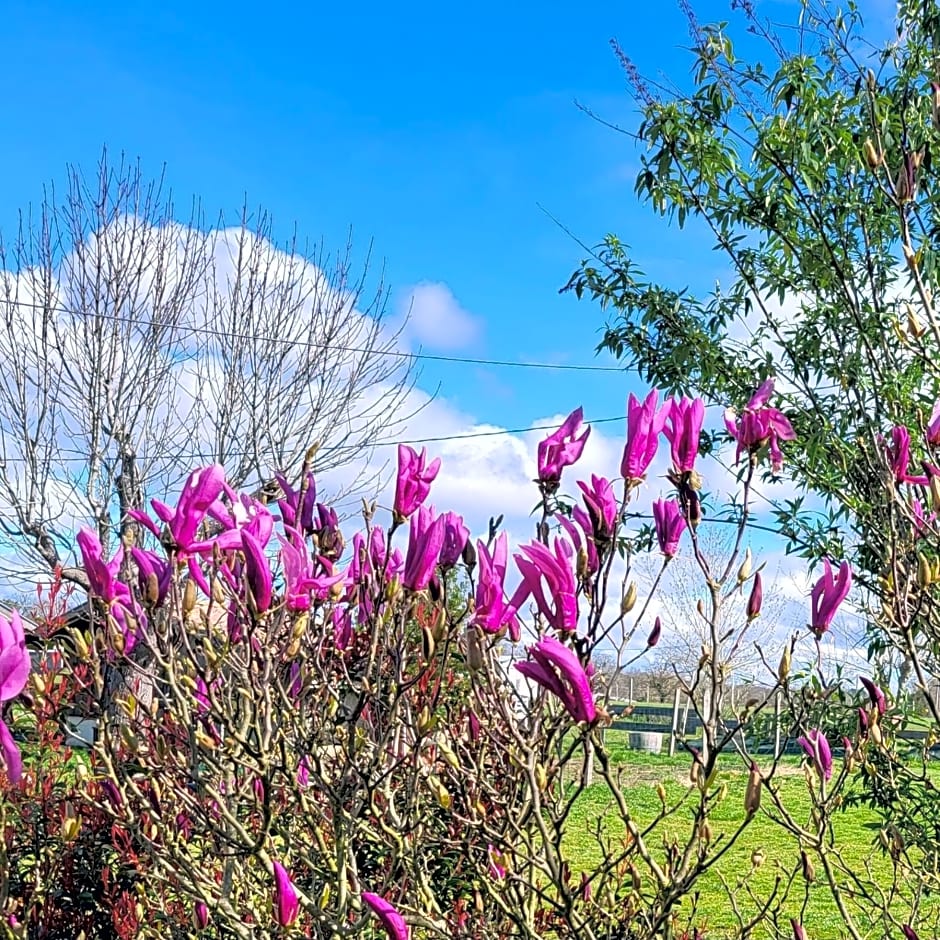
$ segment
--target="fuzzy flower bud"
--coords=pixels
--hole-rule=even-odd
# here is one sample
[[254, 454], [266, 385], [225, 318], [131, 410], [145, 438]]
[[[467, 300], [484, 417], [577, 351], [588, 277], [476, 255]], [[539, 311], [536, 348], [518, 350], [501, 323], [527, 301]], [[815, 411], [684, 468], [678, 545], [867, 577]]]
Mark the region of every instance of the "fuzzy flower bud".
[[762, 578], [759, 571], [754, 576], [752, 587], [748, 600], [746, 610], [746, 614], [748, 622], [755, 620], [760, 615], [762, 603]]

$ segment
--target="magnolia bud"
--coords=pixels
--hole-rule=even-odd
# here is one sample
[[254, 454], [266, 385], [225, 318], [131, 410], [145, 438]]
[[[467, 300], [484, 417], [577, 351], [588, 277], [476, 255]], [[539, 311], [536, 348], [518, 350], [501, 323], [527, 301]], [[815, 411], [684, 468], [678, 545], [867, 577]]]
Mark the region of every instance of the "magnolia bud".
[[203, 902], [199, 901], [194, 905], [194, 924], [197, 930], [205, 929], [209, 923], [209, 913], [207, 905]]
[[815, 880], [815, 870], [812, 861], [806, 851], [801, 851], [801, 859], [803, 876], [806, 882], [812, 884]]
[[930, 478], [929, 487], [931, 496], [932, 508], [935, 512], [940, 512], [940, 478], [932, 475]]
[[789, 643], [785, 646], [778, 668], [778, 679], [781, 683], [785, 683], [789, 675], [791, 667], [791, 647]]
[[747, 603], [746, 614], [748, 622], [755, 620], [760, 614], [762, 603], [762, 580], [761, 573], [758, 571], [754, 576], [752, 587]]
[[630, 612], [636, 604], [638, 593], [636, 582], [631, 581], [628, 585], [621, 602], [621, 613], [626, 614]]
[[425, 661], [429, 661], [433, 658], [436, 644], [431, 630], [427, 626], [421, 628], [422, 640], [422, 653]]
[[463, 549], [462, 556], [463, 562], [471, 573], [476, 566], [477, 558], [476, 550], [471, 539], [468, 539]]
[[739, 585], [743, 584], [750, 576], [752, 568], [752, 554], [749, 545], [746, 549], [745, 556], [737, 574], [737, 581]]
[[65, 842], [72, 842], [77, 838], [81, 827], [81, 820], [75, 813], [74, 806], [70, 801], [66, 801], [64, 805], [63, 821], [62, 826], [62, 837]]
[[188, 616], [195, 607], [197, 598], [196, 587], [195, 581], [190, 577], [185, 583], [182, 604], [182, 611], [184, 616]]
[[928, 588], [932, 582], [932, 572], [930, 564], [922, 553], [917, 553], [917, 580], [918, 586], [922, 589]]
[[145, 591], [145, 599], [149, 606], [154, 606], [158, 603], [159, 597], [159, 582], [155, 573], [151, 572], [146, 578]]
[[756, 763], [752, 762], [745, 793], [744, 806], [747, 817], [753, 816], [760, 807], [761, 796], [762, 778]]
[[471, 672], [476, 672], [483, 668], [485, 661], [483, 645], [483, 638], [481, 632], [477, 627], [469, 626], [466, 633], [467, 647], [467, 665]]
[[864, 155], [865, 161], [870, 170], [875, 170], [883, 163], [884, 155], [878, 150], [870, 139], [866, 139], [863, 146]]
[[660, 638], [662, 630], [662, 625], [661, 618], [657, 616], [647, 641], [647, 647], [651, 648], [656, 646]]
[[536, 763], [535, 770], [535, 781], [539, 792], [545, 792], [548, 786], [548, 776], [545, 767], [540, 763]]
[[576, 573], [579, 580], [585, 580], [589, 575], [588, 555], [586, 549], [582, 546], [577, 550], [576, 567]]
[[765, 860], [765, 854], [762, 848], [758, 847], [753, 850], [751, 856], [751, 861], [752, 865], [755, 869], [760, 868]]
[[920, 339], [927, 330], [920, 322], [913, 307], [909, 304], [906, 305], [907, 323], [907, 328], [908, 332], [913, 339]]
[[422, 707], [422, 708], [418, 716], [417, 723], [418, 732], [422, 735], [426, 734], [433, 728], [433, 718], [427, 705]]

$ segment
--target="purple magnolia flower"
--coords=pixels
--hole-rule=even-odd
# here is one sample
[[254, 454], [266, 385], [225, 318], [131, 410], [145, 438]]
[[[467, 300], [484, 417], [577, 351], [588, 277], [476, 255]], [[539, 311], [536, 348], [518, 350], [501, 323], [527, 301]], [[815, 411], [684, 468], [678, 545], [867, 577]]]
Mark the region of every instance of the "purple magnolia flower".
[[288, 610], [297, 611], [309, 610], [312, 596], [320, 600], [325, 600], [333, 586], [344, 580], [343, 575], [334, 573], [331, 564], [325, 560], [320, 560], [325, 573], [319, 575], [308, 554], [306, 543], [298, 530], [285, 526], [288, 539], [278, 535], [281, 546], [280, 556], [285, 585], [285, 606]]
[[551, 636], [545, 636], [527, 650], [533, 660], [515, 664], [515, 668], [528, 678], [545, 688], [557, 697], [574, 721], [591, 723], [598, 717], [588, 674], [573, 651]]
[[836, 612], [849, 593], [852, 583], [852, 571], [848, 562], [843, 562], [839, 569], [838, 577], [834, 580], [830, 561], [824, 558], [824, 573], [813, 588], [811, 599], [811, 621], [810, 628], [818, 638], [829, 630]]
[[928, 443], [933, 446], [940, 445], [940, 399], [935, 404], [928, 424], [926, 430], [926, 439]]
[[415, 512], [428, 496], [431, 484], [438, 475], [441, 465], [441, 458], [436, 458], [428, 465], [426, 449], [422, 448], [420, 455], [412, 448], [401, 443], [398, 448], [398, 468], [393, 513], [396, 522], [401, 523]]
[[568, 416], [560, 428], [539, 443], [537, 451], [538, 478], [539, 482], [552, 488], [557, 488], [564, 467], [572, 465], [580, 458], [591, 430], [589, 426], [578, 436], [583, 423], [583, 409], [579, 407]]
[[861, 675], [860, 681], [870, 696], [872, 706], [877, 708], [879, 716], [884, 716], [886, 709], [886, 698], [882, 689], [871, 680]]
[[444, 517], [436, 516], [432, 507], [421, 506], [411, 517], [409, 533], [409, 540], [402, 579], [404, 586], [415, 592], [426, 589], [434, 573], [444, 541]]
[[259, 613], [267, 612], [273, 598], [272, 576], [268, 561], [261, 546], [246, 530], [242, 530], [242, 546], [245, 562], [245, 573], [247, 585], [254, 603], [255, 610]]
[[402, 916], [390, 902], [372, 892], [362, 892], [361, 897], [379, 920], [391, 940], [409, 940], [409, 929]]
[[618, 513], [618, 504], [611, 482], [603, 477], [592, 474], [590, 486], [582, 481], [578, 481], [592, 524], [593, 535], [596, 541], [608, 542], [613, 536], [616, 528]]
[[668, 411], [667, 405], [657, 411], [659, 393], [654, 388], [647, 396], [642, 403], [631, 393], [628, 400], [627, 419], [627, 439], [621, 463], [621, 474], [627, 482], [628, 487], [636, 486], [645, 479], [645, 475], [657, 452], [659, 434], [663, 429]]
[[204, 929], [208, 926], [210, 918], [208, 907], [204, 902], [198, 901], [194, 907], [194, 923], [196, 928], [200, 930]]
[[469, 538], [469, 531], [462, 517], [454, 512], [449, 511], [442, 514], [444, 529], [444, 540], [439, 561], [441, 567], [453, 567], [460, 559]]
[[306, 488], [301, 496], [300, 489], [294, 490], [285, 477], [280, 474], [275, 474], [275, 478], [285, 495], [277, 502], [285, 525], [299, 530], [305, 535], [310, 535], [314, 530], [314, 510], [316, 503], [316, 487], [313, 474], [308, 472], [306, 478]]
[[820, 776], [827, 781], [832, 777], [832, 757], [830, 745], [825, 735], [819, 730], [814, 730], [807, 731], [807, 734], [798, 738], [798, 742], [813, 763]]
[[501, 880], [505, 879], [507, 872], [505, 867], [502, 863], [502, 857], [492, 844], [488, 844], [487, 852], [488, 862], [488, 870], [491, 878], [495, 880]]
[[319, 554], [329, 559], [336, 560], [342, 555], [345, 547], [345, 541], [341, 531], [339, 517], [335, 509], [318, 502], [317, 507], [317, 518], [314, 524], [314, 529], [317, 539]]
[[924, 485], [929, 484], [929, 478], [925, 475], [912, 475], [908, 472], [910, 460], [910, 435], [908, 429], [902, 426], [897, 426], [892, 429], [890, 442], [886, 442], [885, 446], [890, 465], [898, 484], [909, 483]]
[[194, 553], [206, 554], [217, 548], [226, 551], [241, 551], [241, 533], [247, 531], [258, 543], [262, 548], [267, 546], [274, 529], [274, 518], [267, 506], [249, 494], [239, 493], [223, 481], [222, 490], [223, 494], [229, 501], [228, 505], [220, 499], [214, 500], [206, 514], [222, 526], [223, 531], [211, 539], [193, 544], [189, 550]]
[[677, 500], [656, 500], [652, 505], [655, 528], [658, 541], [662, 552], [668, 560], [676, 555], [681, 537], [687, 525]]
[[791, 918], [791, 926], [793, 934], [793, 940], [808, 940], [804, 927], [795, 918]]
[[338, 650], [344, 650], [348, 648], [353, 638], [353, 626], [350, 608], [335, 606], [332, 615], [334, 635], [334, 644]]
[[309, 758], [305, 755], [298, 764], [296, 779], [299, 787], [304, 788], [309, 787], [310, 772], [310, 768]]
[[919, 940], [919, 936], [917, 932], [908, 924], [902, 924], [902, 932], [904, 936], [905, 940]]
[[921, 538], [928, 534], [934, 523], [936, 522], [937, 516], [935, 512], [931, 512], [929, 516], [925, 515], [924, 509], [923, 505], [919, 499], [915, 498], [911, 500], [911, 507], [913, 518], [913, 525], [915, 533], [915, 537]]
[[[192, 471], [184, 485], [175, 510], [157, 499], [150, 500], [154, 512], [167, 527], [175, 548], [184, 552], [191, 551], [196, 542], [196, 534], [213, 504], [217, 502], [225, 483], [223, 467], [217, 464]], [[155, 523], [144, 513], [131, 510], [130, 515], [137, 521], [144, 525], [159, 538], [160, 532]]]
[[788, 419], [778, 410], [767, 405], [774, 388], [774, 379], [770, 378], [766, 380], [754, 394], [739, 417], [733, 409], [726, 409], [724, 419], [726, 427], [731, 435], [737, 442], [736, 462], [745, 451], [755, 454], [765, 445], [769, 446], [773, 471], [778, 472], [782, 469], [783, 457], [778, 442], [794, 440], [796, 435]]
[[572, 519], [562, 516], [557, 517], [560, 525], [570, 538], [577, 552], [584, 550], [587, 560], [586, 575], [589, 577], [597, 572], [600, 566], [600, 561], [594, 536], [594, 526], [590, 517], [580, 506], [575, 506], [572, 511]]
[[489, 634], [497, 634], [507, 627], [512, 641], [517, 642], [522, 632], [516, 614], [517, 608], [505, 600], [505, 582], [508, 554], [508, 546], [506, 533], [501, 533], [494, 542], [492, 555], [483, 541], [477, 541], [478, 578], [475, 596], [475, 608], [471, 623]]
[[[219, 502], [219, 497], [225, 487], [224, 470], [219, 464], [192, 471], [184, 485], [175, 510], [157, 499], [150, 500], [156, 515], [166, 526], [178, 560], [186, 561], [192, 578], [206, 594], [212, 593], [195, 556], [212, 551], [215, 543], [223, 538], [227, 533], [212, 540], [200, 542], [196, 539], [197, 532], [211, 509], [215, 518], [220, 514], [224, 520], [232, 521], [231, 513]], [[159, 539], [161, 535], [160, 529], [146, 513], [131, 509], [128, 514], [139, 523], [143, 525]], [[237, 550], [242, 547], [239, 533], [235, 532], [230, 536], [232, 544], [220, 544], [219, 548]], [[266, 545], [267, 536], [259, 540]]]
[[103, 604], [121, 629], [123, 640], [123, 652], [129, 653], [136, 643], [138, 626], [145, 619], [127, 584], [117, 578], [123, 562], [123, 546], [120, 546], [110, 562], [104, 561], [104, 550], [97, 535], [89, 529], [84, 528], [79, 531], [76, 539], [89, 582], [90, 593]]
[[675, 471], [680, 474], [692, 471], [698, 453], [701, 430], [704, 419], [704, 402], [700, 399], [671, 399], [664, 407], [666, 414], [663, 432], [670, 442], [672, 459]]
[[276, 923], [281, 926], [291, 926], [297, 919], [299, 915], [299, 901], [293, 884], [287, 872], [279, 862], [273, 861], [273, 866], [275, 881], [275, 896], [274, 913]]
[[147, 598], [152, 584], [156, 589], [156, 599], [151, 598], [155, 607], [162, 605], [172, 579], [172, 569], [165, 559], [153, 552], [136, 546], [130, 550], [137, 569], [139, 588], [142, 596]]
[[[540, 612], [558, 632], [570, 632], [576, 629], [578, 620], [577, 587], [574, 568], [574, 550], [569, 542], [557, 537], [554, 542], [554, 553], [545, 545], [537, 542], [521, 547], [520, 554], [513, 555], [523, 579], [511, 600], [511, 606], [518, 610], [529, 596], [533, 597]], [[543, 580], [548, 588], [547, 594], [543, 586]]]
[[[25, 686], [31, 669], [31, 661], [26, 646], [22, 621], [17, 611], [13, 611], [8, 619], [0, 615], [0, 704], [10, 701], [19, 695]], [[19, 750], [7, 725], [0, 717], [0, 750], [9, 780], [14, 784], [18, 783], [22, 775], [22, 761]]]
[[662, 623], [661, 619], [658, 615], [655, 620], [654, 625], [648, 637], [647, 646], [649, 648], [655, 647], [658, 643], [660, 639], [662, 630]]

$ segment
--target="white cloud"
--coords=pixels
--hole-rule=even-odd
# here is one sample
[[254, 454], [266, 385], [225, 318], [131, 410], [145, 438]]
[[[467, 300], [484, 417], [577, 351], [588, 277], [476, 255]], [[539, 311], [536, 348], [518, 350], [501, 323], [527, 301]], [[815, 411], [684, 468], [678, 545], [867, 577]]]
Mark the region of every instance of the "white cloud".
[[408, 318], [404, 328], [404, 336], [415, 345], [437, 350], [456, 351], [472, 346], [482, 333], [482, 321], [463, 308], [447, 285], [440, 282], [421, 282], [408, 289], [400, 304], [400, 315]]

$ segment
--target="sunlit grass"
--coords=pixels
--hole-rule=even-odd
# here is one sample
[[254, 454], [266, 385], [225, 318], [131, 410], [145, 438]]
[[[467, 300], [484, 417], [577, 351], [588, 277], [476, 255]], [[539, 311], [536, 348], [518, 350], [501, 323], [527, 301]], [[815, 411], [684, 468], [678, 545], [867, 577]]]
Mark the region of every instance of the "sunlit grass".
[[[765, 794], [761, 810], [713, 868], [704, 874], [680, 908], [680, 922], [706, 928], [710, 938], [732, 935], [741, 920], [753, 918], [770, 899], [778, 928], [767, 922], [747, 935], [756, 938], [790, 936], [789, 920], [792, 916], [804, 923], [812, 940], [834, 940], [848, 935], [818, 858], [814, 858], [816, 879], [808, 885], [801, 872], [799, 842], [768, 815], [769, 800]], [[642, 828], [654, 820], [662, 808], [657, 782], [665, 789], [667, 806], [675, 805], [689, 790], [689, 756], [670, 757], [627, 750], [620, 741], [612, 740], [609, 748], [613, 762], [623, 770], [624, 791], [631, 815]], [[574, 869], [589, 871], [601, 861], [604, 844], [620, 845], [626, 833], [605, 782], [596, 780], [579, 796], [567, 827], [565, 844]], [[870, 874], [880, 890], [891, 890], [892, 864], [877, 841], [880, 825], [876, 813], [862, 806], [838, 811], [834, 820], [835, 841], [846, 870], [863, 877]], [[713, 850], [721, 847], [735, 833], [744, 818], [745, 768], [735, 754], [722, 757], [717, 785], [727, 784], [727, 796], [712, 812]], [[809, 825], [812, 804], [798, 758], [787, 758], [774, 784], [781, 802], [798, 824]], [[664, 858], [664, 844], [676, 838], [682, 846], [690, 831], [695, 799], [690, 799], [674, 814], [663, 819], [647, 842], [658, 859]], [[846, 897], [847, 907], [865, 937], [889, 937], [898, 931], [871, 921], [873, 907]], [[905, 920], [903, 901], [898, 900], [892, 908], [899, 920]], [[834, 871], [837, 882], [846, 883], [846, 872]], [[909, 894], [911, 884], [894, 886]]]

